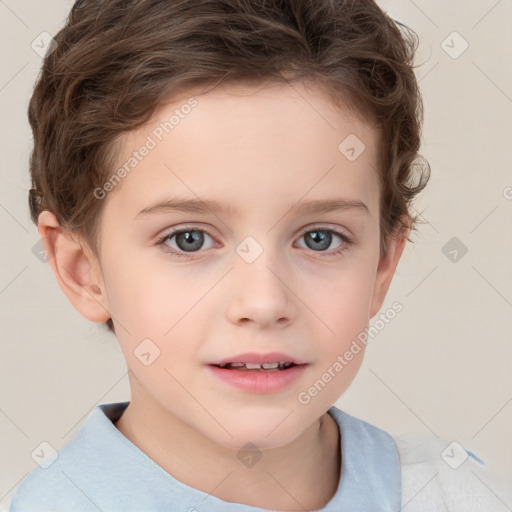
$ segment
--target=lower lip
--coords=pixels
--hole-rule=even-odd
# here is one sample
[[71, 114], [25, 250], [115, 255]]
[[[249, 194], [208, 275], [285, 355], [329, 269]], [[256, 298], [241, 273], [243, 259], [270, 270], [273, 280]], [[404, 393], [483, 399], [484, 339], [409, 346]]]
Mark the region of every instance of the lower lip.
[[245, 392], [263, 394], [274, 393], [282, 390], [293, 384], [303, 373], [307, 365], [297, 365], [285, 370], [269, 372], [252, 370], [253, 371], [220, 368], [213, 365], [208, 365], [208, 367], [213, 374], [221, 380], [238, 389]]

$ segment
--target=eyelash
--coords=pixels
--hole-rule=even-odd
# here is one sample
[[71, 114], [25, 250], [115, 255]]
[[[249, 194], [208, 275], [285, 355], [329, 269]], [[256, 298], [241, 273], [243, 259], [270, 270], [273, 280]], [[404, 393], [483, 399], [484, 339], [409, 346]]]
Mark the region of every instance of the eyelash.
[[[163, 235], [156, 240], [155, 246], [163, 246], [165, 252], [184, 258], [191, 259], [192, 255], [202, 251], [197, 251], [188, 253], [177, 251], [164, 245], [166, 241], [171, 239], [176, 235], [188, 232], [200, 232], [205, 233], [213, 239], [215, 239], [207, 230], [190, 227], [186, 227], [184, 228], [177, 229]], [[334, 234], [342, 240], [343, 244], [342, 246], [329, 252], [321, 251], [313, 251], [324, 257], [330, 257], [344, 253], [353, 243], [353, 240], [345, 234], [344, 234], [332, 229], [313, 226], [301, 234], [299, 238], [302, 238], [305, 234], [316, 231], [321, 231], [327, 233]]]

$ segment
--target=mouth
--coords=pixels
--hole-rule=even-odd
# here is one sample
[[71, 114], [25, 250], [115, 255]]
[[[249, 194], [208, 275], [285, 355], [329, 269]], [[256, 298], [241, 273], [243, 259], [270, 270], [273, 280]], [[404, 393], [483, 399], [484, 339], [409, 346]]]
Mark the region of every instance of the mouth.
[[282, 362], [278, 361], [270, 363], [255, 363], [233, 362], [215, 364], [211, 365], [226, 370], [233, 370], [253, 372], [264, 372], [268, 373], [284, 371], [289, 369], [298, 365], [293, 362], [289, 361]]
[[248, 353], [233, 355], [226, 358], [210, 362], [207, 366], [214, 377], [229, 387], [246, 393], [259, 394], [277, 393], [291, 387], [300, 379], [309, 363], [288, 354], [277, 352], [269, 353]]
[[289, 354], [278, 352], [269, 352], [267, 353], [243, 353], [231, 356], [210, 362], [209, 365], [224, 370], [232, 370], [252, 372], [280, 372], [288, 370], [298, 366], [304, 366], [308, 363]]

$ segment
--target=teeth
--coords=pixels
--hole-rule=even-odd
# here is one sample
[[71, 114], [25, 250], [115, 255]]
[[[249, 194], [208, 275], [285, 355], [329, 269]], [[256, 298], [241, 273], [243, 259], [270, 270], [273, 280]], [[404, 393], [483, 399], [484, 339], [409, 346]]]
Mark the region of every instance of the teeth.
[[286, 369], [291, 367], [293, 363], [289, 362], [278, 362], [258, 364], [259, 363], [251, 363], [234, 362], [230, 363], [222, 363], [218, 365], [221, 368], [227, 368], [225, 367], [233, 368], [237, 368], [251, 370], [267, 370]]

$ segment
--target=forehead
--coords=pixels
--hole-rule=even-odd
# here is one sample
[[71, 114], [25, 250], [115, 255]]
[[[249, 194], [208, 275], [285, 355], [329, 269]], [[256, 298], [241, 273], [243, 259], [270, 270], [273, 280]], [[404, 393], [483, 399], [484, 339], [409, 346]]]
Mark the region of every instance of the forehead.
[[123, 211], [133, 213], [132, 217], [155, 200], [171, 196], [215, 198], [230, 205], [239, 212], [258, 198], [270, 208], [273, 200], [281, 194], [289, 203], [306, 195], [311, 199], [344, 190], [347, 195], [357, 196], [367, 203], [374, 203], [378, 195], [377, 154], [378, 133], [343, 103], [336, 107], [319, 89], [306, 84], [280, 85], [272, 84], [257, 85], [239, 84], [221, 87], [203, 94], [199, 88], [173, 97], [158, 108], [148, 122], [131, 132], [123, 134], [118, 143], [118, 169], [123, 166], [129, 172], [109, 194], [108, 201]]

